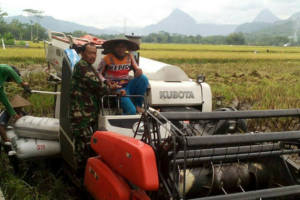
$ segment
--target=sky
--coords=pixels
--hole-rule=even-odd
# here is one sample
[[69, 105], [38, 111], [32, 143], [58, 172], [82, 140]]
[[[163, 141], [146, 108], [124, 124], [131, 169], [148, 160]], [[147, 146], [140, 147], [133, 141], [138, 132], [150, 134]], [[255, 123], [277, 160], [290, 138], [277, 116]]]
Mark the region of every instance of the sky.
[[9, 16], [25, 14], [22, 9], [32, 9], [44, 11], [44, 15], [52, 16], [57, 19], [75, 22], [83, 25], [92, 26], [99, 28], [105, 28], [118, 26], [135, 27], [142, 27], [156, 23], [166, 17], [176, 8], [180, 9], [190, 15], [199, 23], [234, 24], [240, 24], [250, 22], [264, 9], [268, 9], [279, 18], [284, 19], [288, 18], [292, 13], [300, 12], [300, 0], [207, 0], [151, 0], [147, 1], [143, 0], [88, 0], [82, 1], [72, 0], [53, 0], [49, 1], [43, 0], [0, 0], [0, 6], [1, 10], [7, 12]]

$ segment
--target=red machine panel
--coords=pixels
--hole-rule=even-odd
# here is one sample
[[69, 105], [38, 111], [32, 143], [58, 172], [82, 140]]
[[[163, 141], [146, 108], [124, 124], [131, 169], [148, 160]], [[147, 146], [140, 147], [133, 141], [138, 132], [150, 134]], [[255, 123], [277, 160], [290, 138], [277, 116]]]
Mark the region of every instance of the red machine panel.
[[88, 192], [97, 200], [130, 200], [131, 191], [129, 187], [121, 177], [114, 172], [103, 162], [97, 157], [93, 157], [88, 159], [87, 164], [85, 171], [84, 184]]
[[122, 176], [126, 178], [131, 182], [136, 185], [145, 190], [157, 190], [159, 186], [159, 182], [156, 161], [155, 154], [151, 146], [148, 145], [139, 140], [130, 137], [115, 133], [106, 131], [99, 131], [93, 134], [91, 141], [91, 145], [95, 152], [97, 152], [105, 162]]
[[132, 190], [131, 196], [131, 200], [151, 200], [149, 197], [144, 191], [140, 190]]

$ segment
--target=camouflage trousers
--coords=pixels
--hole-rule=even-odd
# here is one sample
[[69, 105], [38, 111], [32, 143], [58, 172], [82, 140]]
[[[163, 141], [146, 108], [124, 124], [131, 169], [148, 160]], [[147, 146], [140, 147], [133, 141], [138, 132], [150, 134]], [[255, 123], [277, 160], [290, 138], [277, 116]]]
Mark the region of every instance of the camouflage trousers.
[[75, 146], [74, 157], [76, 160], [78, 168], [84, 168], [87, 160], [89, 157], [93, 156], [93, 152], [90, 147], [90, 143], [91, 137], [93, 134], [96, 129], [97, 131], [96, 123], [94, 122], [90, 122], [90, 119], [83, 119], [85, 118], [81, 119], [79, 123], [72, 123], [72, 131], [74, 138], [75, 142]]

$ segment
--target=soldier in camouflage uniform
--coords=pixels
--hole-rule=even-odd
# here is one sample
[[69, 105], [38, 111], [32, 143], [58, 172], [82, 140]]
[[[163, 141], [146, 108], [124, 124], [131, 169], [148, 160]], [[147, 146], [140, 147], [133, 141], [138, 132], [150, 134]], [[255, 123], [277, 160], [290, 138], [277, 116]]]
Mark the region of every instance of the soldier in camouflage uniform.
[[90, 140], [91, 136], [97, 127], [97, 120], [99, 111], [99, 107], [100, 97], [105, 94], [109, 93], [108, 87], [101, 82], [92, 66], [96, 59], [96, 53], [97, 51], [95, 45], [91, 44], [87, 44], [82, 47], [81, 52], [82, 58], [75, 66], [73, 71], [72, 78], [70, 98], [70, 110], [71, 130], [75, 140], [75, 157], [79, 168], [84, 167], [86, 160], [89, 156], [89, 151], [86, 145]]

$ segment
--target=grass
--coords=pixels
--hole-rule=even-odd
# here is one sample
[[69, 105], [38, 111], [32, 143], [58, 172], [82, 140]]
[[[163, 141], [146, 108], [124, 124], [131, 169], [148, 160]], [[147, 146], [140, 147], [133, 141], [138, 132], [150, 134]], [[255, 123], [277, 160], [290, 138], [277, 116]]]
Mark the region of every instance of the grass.
[[35, 162], [30, 162], [20, 164], [24, 168], [16, 175], [9, 163], [8, 157], [4, 154], [0, 154], [0, 170], [0, 186], [3, 192], [8, 200], [68, 200], [73, 199], [71, 200], [81, 199], [77, 197], [78, 193], [74, 187], [66, 180], [61, 170], [57, 167], [50, 168], [55, 164], [52, 164], [58, 162], [53, 159], [43, 160], [38, 160]]

